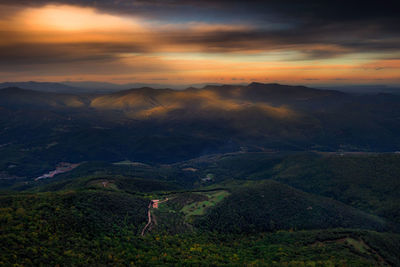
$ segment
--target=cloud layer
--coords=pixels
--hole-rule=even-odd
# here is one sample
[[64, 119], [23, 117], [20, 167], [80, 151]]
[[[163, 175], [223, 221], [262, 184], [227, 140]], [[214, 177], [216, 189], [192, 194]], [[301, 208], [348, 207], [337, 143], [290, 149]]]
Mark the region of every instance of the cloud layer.
[[[380, 2], [376, 1], [337, 1], [328, 4], [318, 1], [253, 1], [182, 1], [178, 0], [162, 1], [90, 1], [30, 1], [24, 0], [8, 1], [0, 0], [0, 80], [18, 80], [33, 79], [55, 80], [72, 79], [111, 79], [134, 77], [136, 81], [148, 81], [154, 79], [167, 78], [174, 82], [182, 81], [187, 82], [218, 81], [231, 79], [256, 80], [268, 78], [277, 81], [285, 79], [289, 82], [314, 81], [331, 81], [335, 79], [349, 79], [355, 82], [364, 80], [368, 83], [384, 78], [390, 83], [399, 83], [400, 32], [397, 28], [400, 24], [399, 9], [395, 1]], [[309, 72], [314, 66], [318, 70]], [[364, 67], [372, 65], [376, 68]]]

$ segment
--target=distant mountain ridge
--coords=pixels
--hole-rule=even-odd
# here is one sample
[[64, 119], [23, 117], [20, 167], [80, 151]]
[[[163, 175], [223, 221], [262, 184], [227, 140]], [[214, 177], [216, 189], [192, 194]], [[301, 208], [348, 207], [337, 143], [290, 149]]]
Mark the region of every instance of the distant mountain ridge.
[[[10, 87], [18, 87], [26, 89], [49, 92], [70, 93], [109, 93], [126, 90], [134, 88], [139, 88], [148, 87], [156, 89], [162, 89], [169, 88], [177, 90], [183, 90], [191, 88], [197, 88], [212, 87], [214, 86], [221, 87], [225, 84], [217, 83], [207, 83], [185, 84], [168, 84], [146, 83], [130, 83], [118, 84], [110, 82], [82, 81], [45, 82], [28, 81], [26, 82], [6, 82], [0, 83], [0, 89]], [[323, 90], [332, 90], [354, 94], [372, 94], [383, 93], [400, 94], [400, 85], [391, 85], [393, 86], [385, 85], [314, 85], [310, 86], [303, 86], [305, 87], [322, 89]], [[250, 84], [241, 83], [239, 84], [234, 84], [234, 86], [241, 86], [254, 85], [255, 88], [258, 84], [262, 84], [264, 83], [254, 82]], [[269, 83], [269, 85], [280, 85], [276, 83]]]
[[[218, 110], [235, 111], [251, 108], [261, 108], [261, 110], [279, 111], [281, 105], [306, 105], [330, 98], [346, 98], [346, 94], [338, 91], [313, 89], [303, 86], [293, 86], [273, 84], [252, 83], [246, 86], [238, 85], [208, 85], [201, 88], [188, 88], [183, 90], [163, 89], [156, 89], [149, 87], [136, 88], [109, 93], [98, 94], [83, 93], [76, 89], [66, 92], [54, 92], [54, 87], [65, 88], [61, 84], [47, 84], [46, 91], [41, 90], [12, 87], [0, 89], [3, 99], [0, 104], [6, 105], [11, 101], [15, 106], [19, 102], [35, 106], [48, 105], [53, 107], [62, 106], [68, 106], [73, 101], [72, 107], [82, 107], [113, 110], [130, 110], [138, 112], [145, 116], [150, 116], [172, 111], [185, 109], [194, 110]], [[36, 88], [42, 84], [28, 83]], [[23, 96], [29, 95], [29, 99]]]
[[[252, 83], [248, 85], [211, 85], [200, 88], [188, 88], [184, 90], [163, 89], [163, 90], [146, 87], [109, 93], [64, 93], [44, 92], [15, 88], [0, 89], [0, 133], [0, 144], [12, 143], [25, 148], [32, 157], [43, 157], [58, 161], [77, 162], [88, 160], [108, 160], [119, 161], [128, 159], [133, 161], [162, 163], [188, 159], [203, 155], [239, 151], [360, 151], [391, 152], [400, 150], [400, 96], [387, 94], [365, 95], [356, 95], [330, 90], [322, 90], [299, 86]], [[35, 140], [31, 140], [25, 132], [37, 132]]]
[[44, 92], [63, 93], [80, 93], [80, 92], [84, 93], [85, 91], [80, 88], [63, 84], [62, 83], [42, 82], [38, 82], [30, 81], [28, 82], [10, 82], [0, 83], [0, 89], [10, 88], [15, 87], [19, 88], [32, 90]]
[[[0, 83], [0, 89], [12, 87], [16, 87], [33, 90], [46, 92], [63, 93], [98, 93], [110, 93], [136, 88], [150, 87], [156, 89], [173, 88], [177, 90], [181, 90], [185, 89], [189, 87], [193, 87], [200, 88], [208, 85], [207, 83], [203, 84], [181, 85], [165, 85], [159, 84], [137, 83], [117, 84], [105, 82], [94, 82], [90, 81], [74, 82], [67, 81], [63, 82], [43, 82], [30, 81], [26, 82], [6, 82]], [[219, 84], [213, 84], [216, 85], [221, 85]]]

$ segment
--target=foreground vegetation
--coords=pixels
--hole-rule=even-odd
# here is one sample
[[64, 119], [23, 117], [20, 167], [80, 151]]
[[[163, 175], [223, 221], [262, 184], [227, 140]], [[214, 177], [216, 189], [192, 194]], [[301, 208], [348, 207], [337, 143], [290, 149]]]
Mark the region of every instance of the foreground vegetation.
[[361, 266], [400, 265], [399, 259], [400, 235], [357, 230], [334, 229], [325, 230], [260, 232], [249, 234], [233, 234], [205, 231], [185, 232], [173, 235], [160, 231], [154, 231], [142, 238], [137, 231], [145, 224], [146, 202], [138, 198], [102, 191], [87, 191], [83, 192], [46, 193], [35, 195], [1, 196], [1, 237], [2, 251], [0, 261], [1, 265], [19, 264], [24, 265], [133, 265], [151, 266], [167, 264], [196, 265], [239, 265], [302, 266]]
[[[370, 154], [352, 155], [304, 153], [235, 153], [201, 158], [169, 165], [149, 165], [132, 162], [113, 164], [102, 162], [87, 162], [72, 171], [47, 180], [16, 182], [10, 186], [4, 186], [0, 198], [0, 265], [81, 265], [133, 265], [146, 266], [169, 265], [290, 266], [400, 266], [400, 241], [398, 199], [400, 155], [394, 154]], [[144, 236], [140, 235], [148, 220], [149, 202], [155, 198], [164, 201], [156, 208], [149, 208], [152, 220]]]

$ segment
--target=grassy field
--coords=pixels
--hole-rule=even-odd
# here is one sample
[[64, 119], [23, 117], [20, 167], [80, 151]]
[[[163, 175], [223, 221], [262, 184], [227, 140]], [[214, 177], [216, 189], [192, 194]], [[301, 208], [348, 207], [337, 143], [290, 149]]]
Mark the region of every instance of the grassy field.
[[229, 192], [224, 190], [219, 190], [221, 191], [214, 191], [202, 193], [204, 195], [208, 197], [208, 200], [197, 202], [192, 203], [183, 207], [181, 211], [185, 214], [186, 218], [190, 217], [191, 216], [196, 216], [205, 214], [205, 210], [210, 207], [214, 206], [218, 203], [222, 201], [223, 199], [229, 195]]
[[93, 186], [97, 187], [110, 189], [117, 190], [118, 190], [118, 188], [116, 184], [111, 180], [102, 179], [98, 180], [94, 180], [88, 183], [88, 186]]

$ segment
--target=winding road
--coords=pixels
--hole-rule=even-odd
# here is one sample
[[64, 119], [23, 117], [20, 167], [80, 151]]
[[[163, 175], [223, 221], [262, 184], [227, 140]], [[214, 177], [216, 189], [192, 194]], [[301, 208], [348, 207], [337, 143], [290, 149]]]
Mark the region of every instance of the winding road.
[[[151, 201], [150, 202], [148, 206], [148, 222], [143, 229], [141, 233], [141, 236], [144, 236], [146, 229], [150, 226], [152, 222], [151, 215], [151, 208], [154, 201], [153, 200]], [[166, 199], [162, 201], [158, 201], [158, 204], [163, 203], [169, 200], [167, 197]]]
[[143, 229], [141, 233], [141, 236], [144, 236], [144, 234], [147, 228], [148, 228], [151, 223], [151, 214], [150, 210], [152, 205], [152, 201], [151, 200], [148, 206], [148, 222]]

